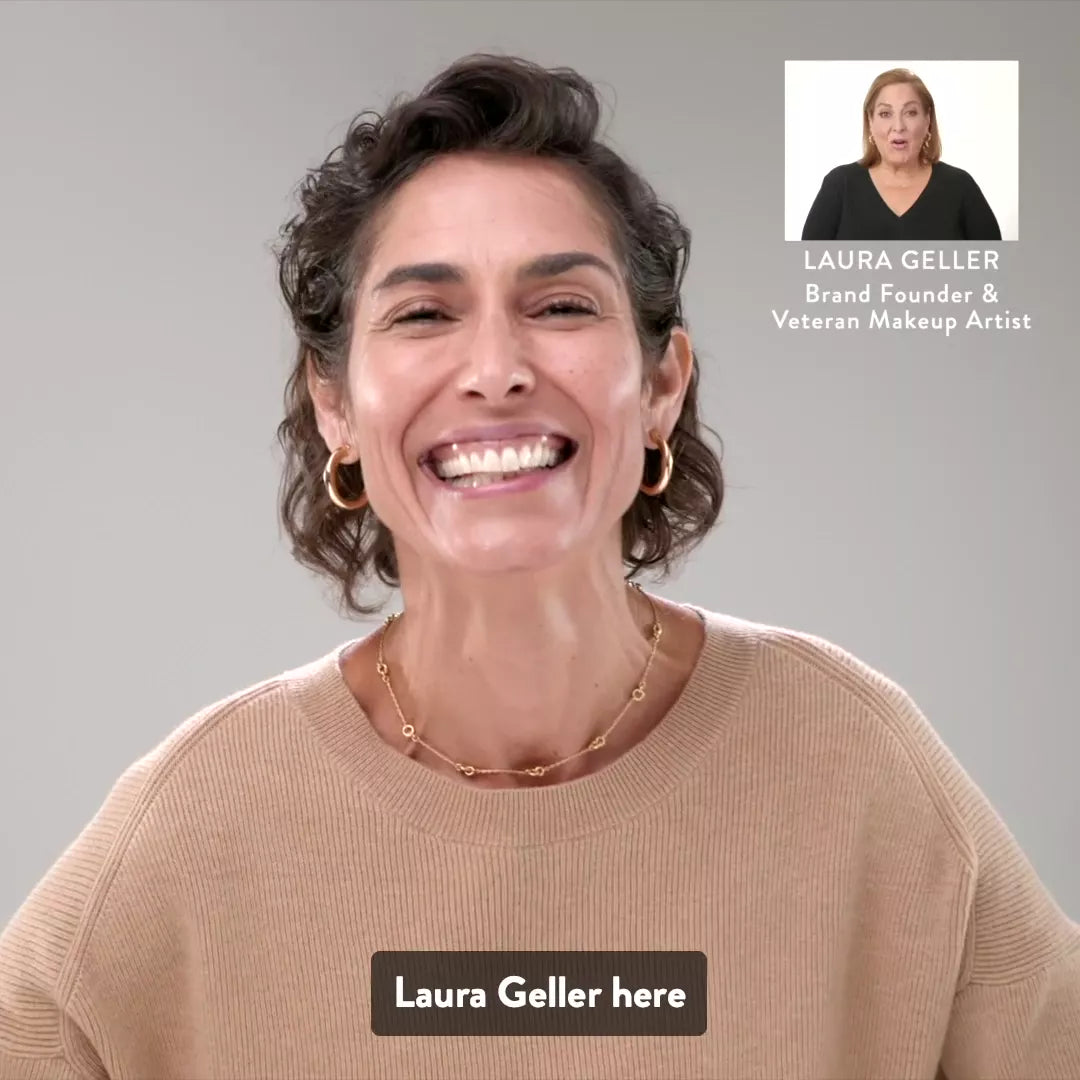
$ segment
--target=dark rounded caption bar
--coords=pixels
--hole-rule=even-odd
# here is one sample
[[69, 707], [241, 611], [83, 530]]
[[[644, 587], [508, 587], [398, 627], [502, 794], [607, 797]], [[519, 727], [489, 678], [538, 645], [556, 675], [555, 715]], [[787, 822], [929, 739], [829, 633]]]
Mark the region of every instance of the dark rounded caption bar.
[[371, 1029], [377, 1035], [703, 1035], [707, 1027], [707, 958], [701, 951], [386, 951], [374, 953], [371, 960]]

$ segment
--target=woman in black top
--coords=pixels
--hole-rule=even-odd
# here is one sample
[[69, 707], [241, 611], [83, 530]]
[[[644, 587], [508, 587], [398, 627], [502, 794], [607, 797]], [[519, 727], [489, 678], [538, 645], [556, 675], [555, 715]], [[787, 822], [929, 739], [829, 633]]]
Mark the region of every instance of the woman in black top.
[[859, 161], [836, 167], [825, 176], [802, 231], [802, 240], [1001, 240], [998, 221], [974, 179], [965, 171], [940, 161], [941, 143], [933, 100], [921, 79], [905, 69], [894, 69], [877, 76], [862, 106], [864, 154]]

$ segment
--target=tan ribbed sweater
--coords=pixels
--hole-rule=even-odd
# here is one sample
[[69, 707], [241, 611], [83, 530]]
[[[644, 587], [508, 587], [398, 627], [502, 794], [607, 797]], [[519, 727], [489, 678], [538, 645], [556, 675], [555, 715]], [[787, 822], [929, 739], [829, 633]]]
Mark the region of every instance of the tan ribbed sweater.
[[[0, 937], [0, 1078], [222, 1080], [389, 1078], [882, 1078], [1080, 1078], [1080, 929], [1054, 904], [1004, 825], [902, 689], [843, 650], [813, 636], [696, 609], [707, 622], [706, 645], [687, 685], [665, 720], [615, 762], [587, 778], [533, 790], [485, 790], [428, 769], [386, 744], [368, 724], [337, 666], [342, 649], [233, 695], [190, 718], [121, 776], [98, 813], [32, 892]], [[708, 1027], [705, 1035], [677, 1037], [392, 1037], [370, 1033], [370, 954], [387, 950], [702, 950], [708, 961]]]

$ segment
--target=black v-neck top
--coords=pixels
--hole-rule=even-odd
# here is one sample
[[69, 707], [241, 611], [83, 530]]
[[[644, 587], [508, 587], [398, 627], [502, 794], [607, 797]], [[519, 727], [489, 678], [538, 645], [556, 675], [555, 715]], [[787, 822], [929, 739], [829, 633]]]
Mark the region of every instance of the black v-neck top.
[[905, 213], [898, 215], [888, 207], [875, 186], [867, 168], [856, 162], [839, 166], [826, 174], [805, 222], [801, 240], [902, 240], [925, 241], [970, 240], [1001, 240], [1000, 226], [992, 210], [972, 176], [964, 170], [939, 161], [933, 164], [931, 175], [922, 193]]

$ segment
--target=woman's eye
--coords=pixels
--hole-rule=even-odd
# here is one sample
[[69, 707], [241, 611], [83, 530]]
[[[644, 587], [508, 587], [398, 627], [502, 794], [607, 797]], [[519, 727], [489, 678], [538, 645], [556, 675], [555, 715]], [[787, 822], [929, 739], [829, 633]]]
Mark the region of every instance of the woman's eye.
[[442, 315], [437, 309], [429, 308], [418, 308], [394, 320], [394, 324], [417, 321], [427, 321], [427, 316]]
[[[549, 313], [558, 312], [566, 314], [594, 314], [593, 309], [585, 304], [569, 300], [561, 300], [550, 303], [541, 309], [541, 313]], [[395, 320], [395, 324], [400, 323], [433, 321], [432, 316], [443, 318], [443, 314], [439, 309], [427, 307], [414, 309]]]
[[551, 303], [545, 306], [541, 311], [550, 312], [560, 309], [564, 313], [571, 313], [594, 314], [593, 309], [588, 305], [570, 300], [560, 300]]

